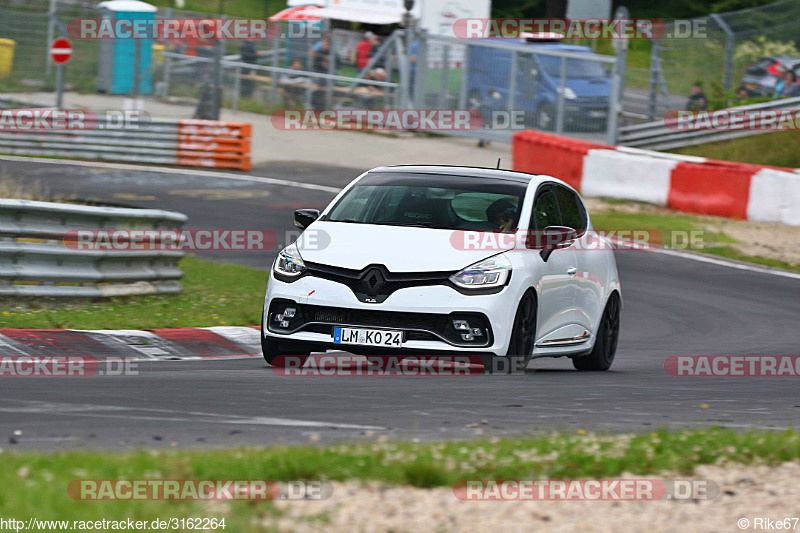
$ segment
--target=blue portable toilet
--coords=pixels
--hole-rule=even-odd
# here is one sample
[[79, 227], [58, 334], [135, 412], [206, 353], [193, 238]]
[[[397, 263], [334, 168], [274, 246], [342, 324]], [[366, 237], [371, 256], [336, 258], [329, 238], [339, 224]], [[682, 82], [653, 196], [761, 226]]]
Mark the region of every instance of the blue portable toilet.
[[[100, 49], [97, 86], [97, 91], [112, 94], [133, 94], [134, 80], [137, 75], [136, 65], [137, 45], [139, 49], [138, 75], [139, 79], [138, 94], [148, 95], [153, 93], [152, 69], [151, 71], [153, 38], [144, 39], [112, 39], [100, 41]], [[135, 19], [154, 20], [157, 7], [138, 0], [110, 0], [99, 3], [103, 19]]]

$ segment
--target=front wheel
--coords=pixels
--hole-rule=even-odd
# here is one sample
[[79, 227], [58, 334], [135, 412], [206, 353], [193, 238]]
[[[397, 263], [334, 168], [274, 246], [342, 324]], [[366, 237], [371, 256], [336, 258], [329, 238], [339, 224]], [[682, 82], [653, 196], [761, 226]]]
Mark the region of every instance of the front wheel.
[[589, 355], [572, 358], [573, 365], [578, 371], [604, 371], [609, 369], [613, 362], [616, 352], [620, 323], [620, 300], [615, 292], [610, 298], [604, 311], [593, 350]]
[[537, 313], [536, 300], [532, 292], [528, 291], [522, 296], [516, 313], [509, 346], [505, 357], [492, 357], [485, 369], [486, 373], [495, 373], [499, 374], [523, 372], [529, 362], [533, 352], [536, 326], [536, 317]]
[[[299, 364], [297, 366], [302, 367], [308, 358], [309, 353], [300, 353], [284, 350], [276, 340], [271, 337], [266, 337], [262, 331], [260, 334], [261, 339], [262, 353], [265, 360], [270, 366], [277, 367], [285, 367], [289, 359], [297, 360]], [[262, 328], [264, 321], [262, 317]]]

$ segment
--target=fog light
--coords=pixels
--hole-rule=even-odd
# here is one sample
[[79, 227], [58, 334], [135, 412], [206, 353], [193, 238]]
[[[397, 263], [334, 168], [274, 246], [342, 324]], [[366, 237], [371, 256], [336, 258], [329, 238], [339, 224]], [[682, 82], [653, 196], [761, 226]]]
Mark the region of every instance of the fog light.
[[284, 318], [282, 314], [277, 314], [274, 316], [274, 320], [277, 322], [280, 322], [284, 320]]
[[470, 327], [467, 321], [463, 320], [453, 320], [452, 322], [455, 329], [459, 331], [469, 331]]
[[479, 328], [472, 328], [472, 335], [475, 337], [479, 337], [483, 336], [483, 333], [481, 329]]
[[461, 336], [462, 340], [467, 341], [473, 341], [474, 339], [474, 337], [472, 333], [464, 333], [466, 334], [461, 334]]
[[281, 320], [280, 326], [283, 328], [288, 328], [289, 326], [289, 321], [287, 320], [283, 320], [282, 322]]
[[286, 308], [284, 311], [283, 316], [290, 319], [295, 317], [296, 312], [296, 308]]

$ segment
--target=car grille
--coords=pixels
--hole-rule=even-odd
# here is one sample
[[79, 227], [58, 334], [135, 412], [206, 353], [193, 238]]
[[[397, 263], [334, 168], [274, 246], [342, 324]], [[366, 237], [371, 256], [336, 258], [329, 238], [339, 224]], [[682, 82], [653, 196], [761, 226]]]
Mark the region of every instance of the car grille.
[[307, 275], [329, 280], [346, 285], [361, 302], [381, 303], [387, 299], [392, 293], [400, 289], [412, 287], [447, 284], [449, 278], [454, 272], [428, 272], [394, 273], [389, 271], [382, 265], [371, 265], [361, 270], [348, 269], [306, 262]]

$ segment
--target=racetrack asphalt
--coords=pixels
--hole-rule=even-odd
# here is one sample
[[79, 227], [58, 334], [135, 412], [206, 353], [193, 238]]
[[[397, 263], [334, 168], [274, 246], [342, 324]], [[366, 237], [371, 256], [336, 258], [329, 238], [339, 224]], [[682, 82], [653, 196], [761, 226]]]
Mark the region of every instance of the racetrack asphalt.
[[[84, 378], [0, 378], [0, 447], [47, 449], [59, 447], [118, 448], [140, 447], [260, 445], [369, 440], [383, 435], [393, 438], [469, 438], [554, 430], [648, 431], [661, 427], [789, 428], [800, 423], [800, 395], [795, 378], [693, 378], [668, 376], [663, 361], [670, 355], [797, 355], [800, 350], [800, 280], [719, 265], [677, 256], [632, 250], [617, 252], [624, 297], [621, 338], [614, 367], [607, 373], [578, 373], [567, 359], [535, 360], [524, 375], [457, 377], [279, 377], [259, 358], [211, 361], [139, 362], [137, 375]], [[257, 170], [258, 176], [322, 184], [327, 190], [198, 175], [0, 159], [0, 175], [29, 184], [36, 181], [51, 193], [135, 206], [177, 210], [189, 215], [188, 228], [269, 228], [279, 233], [293, 230], [291, 214], [295, 206], [320, 207], [331, 199], [335, 190], [363, 170], [286, 162]], [[266, 269], [277, 250], [266, 252], [198, 252], [198, 256]], [[253, 305], [261, 305], [260, 295], [254, 295]]]

